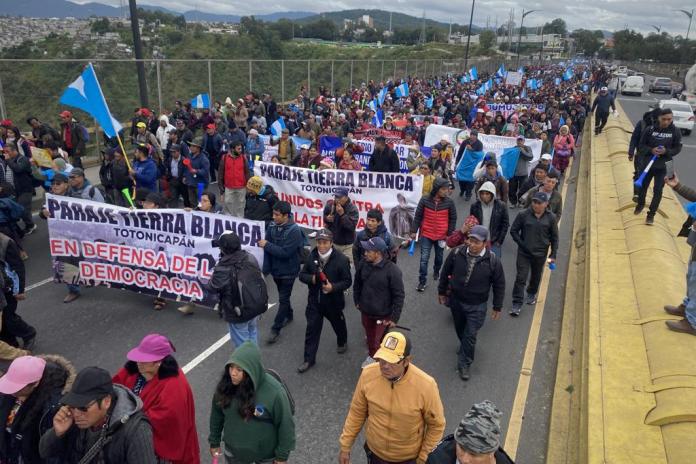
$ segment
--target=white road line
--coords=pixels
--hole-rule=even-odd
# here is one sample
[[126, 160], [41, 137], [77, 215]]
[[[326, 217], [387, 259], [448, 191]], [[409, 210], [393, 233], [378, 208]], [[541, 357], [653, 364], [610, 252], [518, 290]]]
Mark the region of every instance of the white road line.
[[691, 148], [696, 148], [696, 145], [683, 144], [682, 146], [684, 147]]
[[[223, 346], [230, 340], [230, 335], [227, 333], [188, 363], [182, 368], [183, 372], [187, 374]], [[277, 304], [275, 303], [267, 305], [269, 310]]]
[[25, 292], [28, 291], [32, 290], [46, 284], [54, 281], [54, 277], [49, 277], [51, 278], [48, 278], [38, 282], [25, 287]]

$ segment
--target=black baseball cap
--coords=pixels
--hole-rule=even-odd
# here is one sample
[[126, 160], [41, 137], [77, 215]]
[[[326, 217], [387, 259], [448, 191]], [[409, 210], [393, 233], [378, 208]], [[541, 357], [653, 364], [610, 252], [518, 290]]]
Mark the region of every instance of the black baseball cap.
[[113, 394], [113, 385], [111, 375], [105, 370], [95, 366], [85, 368], [77, 374], [69, 392], [61, 398], [61, 403], [68, 406], [78, 408], [88, 406], [92, 401], [99, 400], [105, 397]]
[[59, 172], [54, 175], [54, 176], [52, 180], [52, 184], [61, 183], [68, 183], [68, 177], [64, 174]]

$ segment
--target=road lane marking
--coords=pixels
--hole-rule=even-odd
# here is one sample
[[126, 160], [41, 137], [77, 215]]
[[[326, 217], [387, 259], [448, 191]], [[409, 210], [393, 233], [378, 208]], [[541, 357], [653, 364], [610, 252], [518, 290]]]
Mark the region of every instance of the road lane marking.
[[[535, 308], [522, 364], [508, 426], [505, 443], [503, 448], [510, 456], [514, 460], [516, 456], [524, 418], [524, 414], [531, 381], [543, 315], [546, 305], [549, 282], [552, 271], [545, 268], [538, 292], [538, 302]], [[568, 181], [564, 178], [561, 194], [564, 204], [567, 194]], [[572, 164], [574, 160], [571, 157], [571, 163], [568, 167], [567, 172], [572, 173]], [[558, 223], [559, 229], [563, 219], [562, 215]], [[570, 240], [572, 245], [572, 230]]]
[[25, 287], [25, 292], [28, 291], [32, 290], [46, 284], [54, 281], [54, 277], [49, 277], [51, 278], [48, 278], [38, 282]]
[[[187, 374], [205, 360], [227, 343], [230, 339], [229, 333], [227, 333], [194, 358], [182, 368], [183, 374]], [[278, 303], [268, 304], [268, 310], [274, 307]]]

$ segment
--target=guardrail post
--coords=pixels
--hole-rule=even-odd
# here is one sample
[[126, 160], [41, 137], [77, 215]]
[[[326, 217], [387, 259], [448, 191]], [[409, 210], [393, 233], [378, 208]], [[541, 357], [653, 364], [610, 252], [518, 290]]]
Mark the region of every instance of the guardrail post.
[[332, 59], [331, 64], [331, 90], [330, 92], [333, 96], [334, 92], [334, 62]]
[[369, 79], [370, 65], [370, 61], [368, 58], [367, 63], [366, 81], [366, 84], [369, 83]]
[[161, 60], [156, 60], [156, 71], [157, 87], [158, 95], [159, 113], [162, 114], [163, 112], [162, 91], [161, 80]]
[[406, 78], [408, 78], [408, 68], [409, 60], [406, 60], [405, 71]]
[[281, 60], [281, 101], [285, 102], [285, 93], [284, 74], [284, 61], [286, 60]]
[[394, 65], [393, 78], [396, 82], [397, 77], [396, 76], [397, 66], [397, 62], [398, 61], [394, 60]]
[[0, 115], [3, 119], [7, 119], [5, 104], [4, 91], [3, 92], [2, 81], [0, 77]]
[[252, 66], [252, 62], [250, 59], [248, 63], [249, 71], [249, 92], [253, 92], [253, 85]]
[[381, 72], [380, 81], [384, 81], [384, 60], [382, 60], [381, 67]]
[[311, 60], [307, 60], [307, 95], [311, 97], [310, 85], [311, 87]]
[[211, 108], [215, 107], [214, 106], [213, 88], [212, 83], [212, 67], [211, 60], [207, 60], [208, 74], [208, 78], [209, 96]]
[[353, 86], [353, 78], [354, 62], [355, 61], [351, 60], [350, 71], [350, 88], [352, 92]]

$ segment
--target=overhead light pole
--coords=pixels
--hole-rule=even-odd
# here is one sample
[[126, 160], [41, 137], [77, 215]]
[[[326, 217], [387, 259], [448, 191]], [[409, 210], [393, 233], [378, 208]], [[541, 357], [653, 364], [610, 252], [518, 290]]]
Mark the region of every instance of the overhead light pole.
[[[468, 29], [467, 42], [466, 46], [465, 55], [464, 72], [468, 72], [468, 65], [469, 51], [471, 35], [471, 31], [472, 27], [474, 10], [475, 6], [475, 0], [472, 0], [472, 4], [470, 16], [470, 20]], [[448, 40], [449, 42], [449, 37]]]
[[692, 11], [684, 10], [675, 10], [684, 13], [689, 19], [689, 23], [686, 36], [686, 41], [690, 40], [689, 39], [690, 30], [692, 22], [693, 15], [694, 13], [694, 9], [690, 10]]
[[136, 66], [138, 78], [141, 106], [147, 108], [149, 104], [143, 56], [142, 46], [139, 27], [136, 0], [129, 0], [130, 13], [131, 19], [131, 24], [136, 62]]
[[524, 21], [524, 20], [526, 16], [540, 10], [530, 10], [525, 12], [524, 8], [523, 10], [521, 19], [521, 23], [518, 32], [518, 40], [516, 52], [517, 52], [517, 66], [519, 69], [520, 57], [520, 52], [519, 52], [521, 41], [521, 34]]

